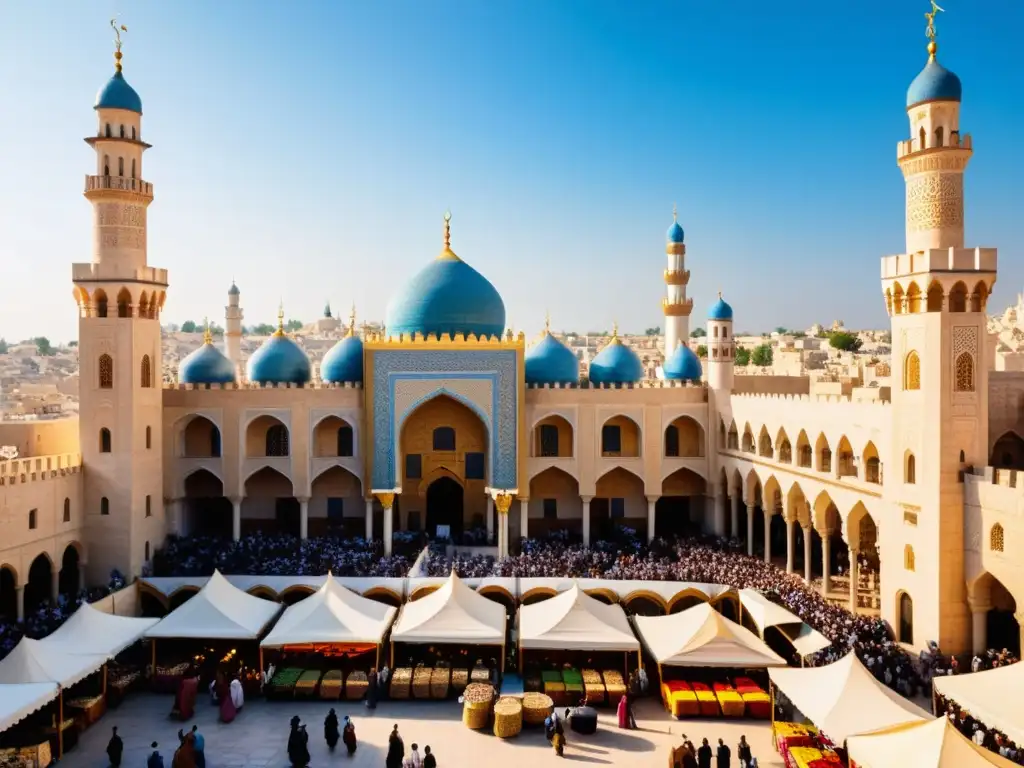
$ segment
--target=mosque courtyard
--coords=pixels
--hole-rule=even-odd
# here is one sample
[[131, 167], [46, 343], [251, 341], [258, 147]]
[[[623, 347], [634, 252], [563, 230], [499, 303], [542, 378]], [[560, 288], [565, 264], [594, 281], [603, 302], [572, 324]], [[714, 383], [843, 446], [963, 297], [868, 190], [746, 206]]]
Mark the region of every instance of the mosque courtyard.
[[[289, 765], [286, 748], [290, 717], [298, 715], [307, 726], [312, 767], [337, 763], [355, 767], [384, 765], [389, 731], [397, 723], [408, 753], [413, 743], [430, 746], [440, 766], [554, 766], [569, 761], [587, 764], [662, 768], [666, 764], [669, 748], [680, 744], [684, 733], [698, 746], [705, 736], [714, 745], [722, 737], [733, 751], [732, 765], [736, 765], [735, 744], [745, 734], [761, 767], [784, 765], [771, 746], [770, 725], [763, 721], [712, 719], [673, 720], [655, 699], [645, 699], [636, 706], [638, 731], [618, 730], [613, 710], [601, 710], [597, 734], [583, 738], [567, 730], [568, 745], [563, 759], [555, 755], [540, 729], [527, 729], [511, 740], [498, 739], [489, 731], [472, 732], [461, 721], [461, 706], [456, 702], [383, 701], [372, 714], [361, 703], [313, 701], [289, 702], [250, 701], [232, 724], [218, 723], [218, 710], [200, 697], [194, 722], [180, 723], [168, 717], [172, 697], [137, 693], [82, 735], [79, 744], [60, 762], [69, 768], [94, 768], [107, 765], [105, 750], [112, 726], [117, 726], [124, 741], [123, 766], [144, 766], [153, 740], [157, 741], [166, 766], [170, 767], [179, 728], [197, 724], [205, 738], [207, 765], [211, 768], [281, 768]], [[353, 760], [348, 758], [341, 743], [331, 756], [323, 739], [323, 720], [332, 704], [340, 717], [348, 714], [356, 724], [358, 748]]]

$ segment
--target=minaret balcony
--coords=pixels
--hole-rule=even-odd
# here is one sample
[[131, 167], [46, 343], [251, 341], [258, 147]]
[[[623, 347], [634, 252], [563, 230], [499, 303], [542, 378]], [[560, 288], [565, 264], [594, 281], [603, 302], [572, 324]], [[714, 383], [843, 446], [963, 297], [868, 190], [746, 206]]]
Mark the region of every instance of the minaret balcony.
[[690, 274], [690, 270], [674, 270], [666, 269], [664, 272], [664, 282], [668, 285], [672, 285], [683, 286], [688, 285]]
[[102, 192], [110, 191], [115, 192], [127, 192], [136, 194], [145, 199], [151, 201], [153, 197], [153, 184], [140, 179], [121, 176], [99, 175], [85, 175], [85, 193]]
[[972, 147], [971, 134], [961, 134], [957, 132], [952, 132], [943, 138], [936, 136], [927, 136], [923, 138], [914, 138], [898, 142], [897, 149], [897, 159], [899, 160], [909, 155], [939, 150], [957, 149], [971, 151]]
[[661, 300], [663, 314], [667, 316], [690, 316], [693, 306], [693, 299], [671, 299], [666, 297]]

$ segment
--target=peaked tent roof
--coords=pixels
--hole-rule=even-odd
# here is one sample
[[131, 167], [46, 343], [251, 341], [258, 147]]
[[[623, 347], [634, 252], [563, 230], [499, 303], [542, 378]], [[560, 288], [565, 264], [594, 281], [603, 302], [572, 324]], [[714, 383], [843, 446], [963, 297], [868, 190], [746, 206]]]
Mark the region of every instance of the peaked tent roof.
[[98, 610], [84, 602], [67, 621], [51, 634], [40, 641], [44, 646], [72, 654], [103, 654], [113, 657], [142, 637], [146, 631], [158, 623], [160, 619], [150, 618], [136, 618], [113, 615]]
[[1002, 768], [1012, 768], [1018, 765], [994, 752], [978, 746], [958, 732], [946, 717], [940, 717], [929, 722], [912, 724], [876, 733], [850, 737], [847, 743], [850, 758], [861, 768], [884, 768], [895, 765], [923, 768], [987, 768], [991, 766]]
[[4, 731], [39, 709], [57, 697], [59, 690], [57, 684], [50, 682], [0, 685], [0, 732]]
[[900, 724], [931, 719], [930, 714], [876, 680], [857, 658], [853, 651], [839, 660], [823, 667], [774, 669], [769, 670], [770, 679], [791, 701], [795, 706], [835, 743], [841, 744], [850, 736], [887, 729]]
[[641, 638], [659, 664], [674, 666], [728, 667], [740, 668], [785, 666], [786, 662], [753, 633], [718, 613], [711, 605], [703, 603], [676, 614], [656, 617], [634, 617], [634, 623]]
[[68, 687], [97, 671], [108, 661], [108, 654], [69, 654], [65, 650], [47, 646], [41, 641], [22, 637], [18, 644], [0, 663], [0, 684], [43, 683], [56, 683], [64, 687]]
[[954, 701], [986, 726], [998, 729], [1019, 745], [1024, 743], [1024, 708], [1017, 706], [1007, 706], [1008, 702], [1017, 701], [1024, 686], [1024, 662], [975, 673], [952, 676], [936, 676], [933, 680], [934, 689], [943, 696]]
[[278, 647], [286, 645], [305, 643], [354, 643], [379, 644], [397, 612], [396, 608], [356, 594], [328, 575], [322, 587], [314, 594], [287, 608], [273, 629], [260, 644], [265, 647]]
[[637, 651], [641, 646], [631, 630], [624, 611], [619, 604], [609, 605], [587, 594], [575, 584], [571, 589], [541, 602], [519, 608], [519, 646], [525, 649], [567, 649], [601, 651]]
[[504, 644], [507, 618], [504, 606], [478, 593], [462, 582], [453, 571], [447, 581], [434, 592], [418, 600], [404, 604], [392, 631], [392, 642], [429, 643], [461, 643]]
[[281, 609], [282, 605], [249, 594], [232, 585], [216, 570], [200, 591], [145, 633], [148, 638], [254, 639], [256, 638]]

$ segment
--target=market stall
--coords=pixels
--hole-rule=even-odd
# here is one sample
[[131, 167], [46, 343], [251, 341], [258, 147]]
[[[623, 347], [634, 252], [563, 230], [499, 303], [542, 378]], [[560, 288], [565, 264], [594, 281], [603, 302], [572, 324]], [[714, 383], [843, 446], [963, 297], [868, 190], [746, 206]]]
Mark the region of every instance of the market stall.
[[[750, 716], [767, 719], [770, 715], [771, 704], [769, 695], [749, 677], [736, 677], [731, 684], [719, 671], [725, 669], [739, 670], [758, 669], [777, 666], [784, 667], [786, 662], [751, 631], [724, 617], [708, 604], [699, 604], [680, 613], [657, 617], [634, 617], [634, 624], [644, 645], [657, 663], [663, 702], [670, 713], [677, 717], [724, 715], [728, 717]], [[711, 680], [698, 678], [705, 677], [691, 668], [718, 669]], [[685, 679], [676, 679], [671, 668], [690, 668]]]
[[521, 606], [517, 615], [520, 672], [525, 675], [525, 690], [542, 691], [552, 698], [556, 705], [574, 705], [584, 698], [591, 704], [616, 704], [624, 691], [622, 672], [628, 677], [630, 658], [640, 665], [640, 644], [631, 629], [625, 613], [619, 604], [607, 604], [587, 594], [575, 583], [570, 589], [542, 602]]
[[272, 630], [260, 644], [262, 669], [264, 652], [271, 649], [280, 655], [275, 676], [270, 682], [270, 691], [277, 696], [315, 696], [331, 699], [341, 698], [343, 691], [347, 699], [359, 699], [366, 691], [368, 670], [381, 665], [381, 646], [398, 609], [355, 594], [329, 575], [318, 591], [311, 596], [287, 608]]
[[988, 727], [997, 729], [1019, 745], [1024, 743], [1024, 707], [1006, 705], [1017, 700], [1024, 689], [1024, 662], [975, 673], [947, 676], [935, 676], [932, 681], [934, 693], [954, 702], [963, 709], [969, 711], [974, 718]]
[[[461, 692], [469, 682], [492, 682], [502, 674], [507, 618], [504, 606], [481, 595], [468, 586], [453, 572], [443, 585], [428, 595], [403, 605], [392, 629], [390, 653], [392, 672], [390, 695], [395, 698], [443, 698], [450, 691]], [[399, 666], [395, 667], [397, 655]]]
[[[782, 655], [790, 645], [803, 658], [831, 645], [828, 639], [805, 623], [801, 618], [784, 607], [773, 602], [757, 590], [747, 588], [737, 591], [741, 613], [741, 625], [746, 618], [756, 627], [761, 639], [770, 644], [775, 644], [775, 649]], [[775, 641], [776, 638], [781, 638], [785, 645], [780, 647]], [[775, 630], [778, 634], [774, 635], [768, 630]]]
[[890, 766], [913, 766], [917, 768], [988, 768], [992, 766], [1007, 768], [1019, 765], [995, 752], [978, 746], [958, 732], [946, 716], [929, 721], [906, 724], [881, 732], [850, 737], [846, 742], [850, 760], [859, 768], [886, 768]]

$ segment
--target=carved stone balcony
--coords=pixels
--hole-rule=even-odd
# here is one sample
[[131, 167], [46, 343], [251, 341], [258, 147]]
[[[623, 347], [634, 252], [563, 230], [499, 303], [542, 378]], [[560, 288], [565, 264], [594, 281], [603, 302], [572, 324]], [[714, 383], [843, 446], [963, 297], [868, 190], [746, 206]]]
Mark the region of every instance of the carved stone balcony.
[[153, 185], [140, 179], [120, 176], [98, 175], [85, 175], [85, 194], [101, 194], [105, 192], [126, 192], [133, 193], [151, 202], [153, 196]]

